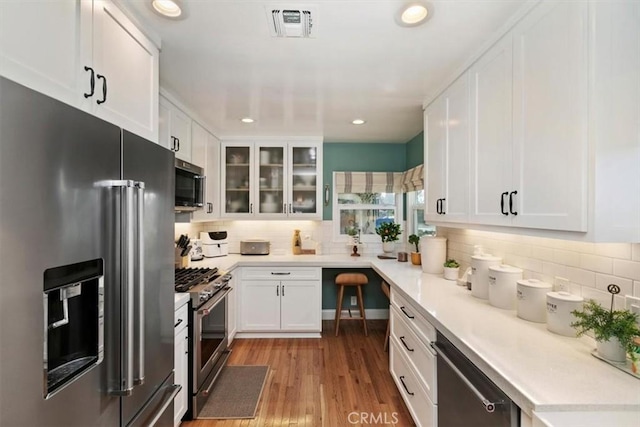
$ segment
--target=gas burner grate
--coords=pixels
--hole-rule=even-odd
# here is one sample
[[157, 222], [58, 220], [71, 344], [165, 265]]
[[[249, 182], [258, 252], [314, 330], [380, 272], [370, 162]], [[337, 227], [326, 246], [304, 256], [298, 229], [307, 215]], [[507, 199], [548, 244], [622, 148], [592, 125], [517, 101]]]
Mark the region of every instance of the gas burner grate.
[[175, 270], [175, 288], [176, 292], [186, 292], [194, 286], [204, 283], [208, 283], [214, 280], [220, 276], [218, 273], [218, 268], [182, 268]]

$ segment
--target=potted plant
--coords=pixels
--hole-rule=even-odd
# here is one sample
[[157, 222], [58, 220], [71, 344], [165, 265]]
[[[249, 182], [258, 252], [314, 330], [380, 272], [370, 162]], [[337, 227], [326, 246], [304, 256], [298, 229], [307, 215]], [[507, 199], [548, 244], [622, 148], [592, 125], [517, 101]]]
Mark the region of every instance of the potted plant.
[[443, 265], [444, 265], [444, 278], [448, 280], [456, 280], [458, 279], [459, 269], [459, 263], [454, 259], [447, 259]]
[[607, 310], [594, 300], [588, 300], [584, 305], [583, 310], [575, 310], [571, 312], [577, 320], [570, 325], [577, 329], [577, 336], [581, 336], [589, 331], [593, 331], [594, 337], [597, 343], [597, 351], [599, 356], [615, 362], [626, 362], [626, 354], [628, 353], [633, 363], [637, 362], [635, 352], [634, 338], [640, 335], [640, 330], [637, 324], [638, 315], [627, 310]]
[[408, 238], [408, 242], [411, 244], [415, 245], [416, 250], [415, 252], [411, 252], [411, 261], [413, 265], [421, 265], [421, 255], [419, 252], [419, 246], [420, 238], [419, 236], [415, 234], [411, 234]]
[[398, 240], [401, 233], [401, 229], [400, 224], [397, 224], [391, 221], [386, 221], [381, 223], [375, 230], [376, 232], [381, 238], [383, 245], [383, 251], [387, 253], [394, 251], [394, 242]]

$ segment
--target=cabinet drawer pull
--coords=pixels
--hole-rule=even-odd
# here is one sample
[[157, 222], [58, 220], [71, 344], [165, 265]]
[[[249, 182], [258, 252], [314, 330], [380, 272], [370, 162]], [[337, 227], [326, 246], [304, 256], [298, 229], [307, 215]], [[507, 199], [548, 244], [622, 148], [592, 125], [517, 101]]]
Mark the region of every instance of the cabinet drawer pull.
[[282, 295], [284, 298], [285, 294], [285, 287], [286, 286], [282, 285]]
[[437, 199], [436, 202], [436, 213], [439, 214], [441, 213], [440, 206], [440, 199]]
[[410, 319], [414, 319], [415, 318], [414, 316], [409, 314], [405, 309], [405, 306], [401, 306], [400, 308], [403, 313]]
[[277, 285], [276, 288], [276, 295], [279, 296], [279, 285]]
[[506, 216], [509, 214], [509, 213], [505, 211], [505, 202], [504, 200], [505, 196], [509, 194], [508, 192], [503, 192], [501, 195], [501, 204], [500, 202], [501, 209], [501, 213]]
[[292, 273], [290, 272], [271, 272], [271, 275], [289, 275]]
[[400, 339], [400, 340], [404, 346], [408, 351], [412, 352], [415, 350], [409, 347], [408, 347], [404, 339], [406, 337], [402, 336], [398, 338]]
[[446, 198], [439, 199], [441, 200], [440, 208], [441, 210], [441, 214], [443, 215], [447, 214], [446, 213], [444, 206], [444, 202], [446, 201]]
[[102, 99], [97, 101], [98, 106], [99, 105], [105, 103], [107, 99], [107, 80], [105, 76], [98, 74], [95, 76], [99, 79], [103, 80], [103, 97]]
[[509, 195], [509, 211], [513, 216], [518, 215], [517, 211], [514, 212], [513, 209], [513, 196], [518, 194], [518, 192], [516, 191], [512, 191]]
[[182, 317], [181, 319], [180, 317], [176, 323], [175, 322], [174, 328], [181, 324], [183, 321]]
[[175, 138], [177, 145], [176, 152], [180, 150], [180, 142], [179, 138]]
[[84, 69], [86, 71], [90, 71], [91, 75], [90, 76], [90, 93], [84, 93], [84, 98], [88, 98], [93, 96], [95, 92], [95, 73], [93, 69], [91, 67], [85, 66]]
[[404, 381], [405, 376], [400, 376], [399, 379], [401, 382], [405, 390], [410, 396], [414, 396], [415, 393], [409, 391]]

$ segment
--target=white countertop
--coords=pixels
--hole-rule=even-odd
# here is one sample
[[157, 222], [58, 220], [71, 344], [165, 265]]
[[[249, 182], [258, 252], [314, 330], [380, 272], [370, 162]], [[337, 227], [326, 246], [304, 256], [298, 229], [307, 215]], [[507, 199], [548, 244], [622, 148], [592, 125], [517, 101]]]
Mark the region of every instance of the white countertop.
[[[510, 397], [529, 417], [534, 413], [571, 411], [577, 416], [585, 411], [614, 412], [623, 411], [622, 416], [634, 421], [640, 414], [640, 381], [593, 357], [590, 353], [596, 344], [590, 337], [574, 338], [560, 336], [547, 331], [545, 324], [532, 323], [518, 318], [515, 311], [498, 309], [489, 305], [488, 301], [472, 297], [469, 291], [439, 276], [422, 273], [421, 267], [392, 260], [381, 260], [375, 257], [351, 257], [347, 255], [282, 255], [252, 256], [230, 255], [225, 257], [207, 259], [191, 263], [191, 267], [218, 267], [229, 271], [236, 267], [278, 265], [316, 266], [328, 268], [372, 268], [391, 284], [393, 290], [414, 301], [424, 316]], [[554, 424], [551, 417], [549, 425], [565, 426], [576, 425], [566, 421], [567, 417], [558, 415]]]
[[188, 303], [190, 296], [188, 293], [175, 293], [174, 296], [174, 310], [177, 310], [184, 305]]

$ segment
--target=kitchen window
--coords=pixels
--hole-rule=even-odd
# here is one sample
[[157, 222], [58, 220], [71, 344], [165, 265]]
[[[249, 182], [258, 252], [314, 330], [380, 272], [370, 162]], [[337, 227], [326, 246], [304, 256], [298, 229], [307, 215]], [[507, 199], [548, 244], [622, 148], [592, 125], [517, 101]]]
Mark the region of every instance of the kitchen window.
[[375, 243], [380, 242], [380, 238], [374, 230], [383, 222], [390, 222], [402, 223], [402, 195], [400, 186], [403, 173], [388, 172], [334, 172], [333, 187], [333, 214], [334, 240], [347, 242], [351, 233], [358, 233], [362, 243]]
[[428, 235], [436, 235], [436, 227], [425, 223], [424, 215], [425, 201], [424, 190], [420, 190], [418, 191], [413, 191], [406, 193], [407, 203], [407, 237], [411, 234], [415, 234], [419, 236]]

